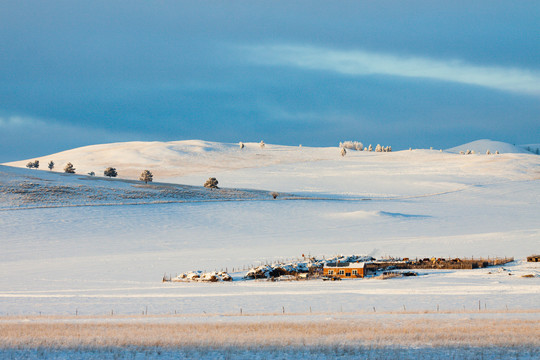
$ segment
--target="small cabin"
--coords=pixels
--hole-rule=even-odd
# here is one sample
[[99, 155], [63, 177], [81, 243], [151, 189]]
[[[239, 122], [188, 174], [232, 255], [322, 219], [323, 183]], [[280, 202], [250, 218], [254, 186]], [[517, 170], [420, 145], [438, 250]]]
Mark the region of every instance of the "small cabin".
[[328, 263], [324, 265], [323, 270], [323, 276], [330, 277], [337, 277], [343, 279], [349, 279], [362, 278], [366, 275], [365, 268], [365, 262], [338, 262], [336, 263]]
[[527, 262], [540, 262], [540, 255], [532, 255], [527, 257]]

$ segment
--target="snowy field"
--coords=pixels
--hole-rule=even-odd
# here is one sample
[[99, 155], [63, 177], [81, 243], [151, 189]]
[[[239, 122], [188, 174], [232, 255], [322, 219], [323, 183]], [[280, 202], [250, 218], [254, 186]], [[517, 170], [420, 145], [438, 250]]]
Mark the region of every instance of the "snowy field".
[[[459, 155], [459, 151], [417, 150], [382, 153], [350, 151], [342, 158], [338, 148], [317, 148], [248, 144], [242, 150], [236, 145], [191, 141], [168, 143], [134, 143], [99, 145], [38, 158], [43, 169], [53, 159], [59, 172], [69, 160], [82, 175], [94, 170], [97, 176], [74, 175], [22, 168], [28, 161], [0, 165], [0, 316], [48, 316], [52, 315], [107, 316], [183, 314], [188, 322], [217, 322], [221, 316], [240, 313], [258, 321], [267, 322], [271, 313], [297, 321], [319, 320], [346, 313], [361, 319], [393, 313], [430, 312], [426, 316], [443, 318], [442, 313], [467, 314], [481, 312], [488, 320], [516, 313], [516, 317], [538, 319], [540, 299], [540, 265], [524, 262], [524, 257], [540, 252], [540, 157], [507, 144], [478, 143], [462, 147], [499, 146], [500, 155]], [[501, 267], [471, 270], [421, 271], [418, 277], [383, 280], [278, 282], [250, 281], [211, 284], [193, 283], [161, 283], [162, 276], [193, 270], [236, 269], [280, 259], [296, 258], [302, 255], [333, 256], [337, 254], [368, 254], [405, 257], [516, 257], [516, 262]], [[135, 180], [143, 169], [150, 169], [158, 183], [147, 186]], [[290, 349], [290, 355], [269, 352], [260, 358], [284, 358], [301, 355], [302, 349]], [[211, 190], [200, 187], [208, 177], [217, 177], [222, 190]], [[117, 167], [119, 179], [107, 179], [100, 176], [107, 166]], [[221, 351], [206, 358], [241, 358], [243, 354]], [[350, 357], [349, 349], [337, 347], [330, 357]], [[105, 349], [85, 354], [81, 358], [108, 357]], [[416, 358], [406, 348], [397, 350], [400, 358]], [[26, 357], [6, 349], [2, 356]], [[386, 358], [378, 352], [367, 354], [366, 358]], [[494, 348], [485, 351], [486, 359], [501, 349]], [[434, 351], [426, 348], [424, 356], [432, 359]], [[281, 193], [275, 201], [269, 194], [272, 190]], [[539, 353], [537, 344], [531, 356], [521, 358], [533, 358]], [[164, 351], [164, 358], [181, 355]], [[50, 359], [65, 356], [52, 353]]]

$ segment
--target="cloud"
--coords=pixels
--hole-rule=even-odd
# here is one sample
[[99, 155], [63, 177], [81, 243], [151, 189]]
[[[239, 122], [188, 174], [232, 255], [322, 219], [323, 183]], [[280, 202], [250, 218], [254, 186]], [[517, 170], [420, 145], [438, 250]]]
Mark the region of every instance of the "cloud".
[[13, 161], [57, 152], [76, 147], [101, 143], [134, 140], [144, 140], [146, 136], [129, 133], [62, 123], [54, 120], [28, 116], [9, 115], [0, 117], [0, 162]]
[[46, 123], [44, 121], [30, 117], [17, 116], [13, 116], [3, 117], [0, 116], [0, 129], [13, 129], [29, 127], [34, 126], [42, 126]]
[[473, 85], [494, 89], [540, 96], [540, 72], [525, 69], [491, 66], [472, 65], [460, 60], [437, 60], [423, 57], [407, 56], [401, 56], [357, 50], [340, 50], [318, 47], [287, 45], [258, 46], [242, 47], [242, 51], [246, 53], [249, 60], [260, 64], [276, 66], [291, 66], [311, 70], [333, 71], [337, 73], [356, 76], [371, 75], [382, 75], [429, 79]]

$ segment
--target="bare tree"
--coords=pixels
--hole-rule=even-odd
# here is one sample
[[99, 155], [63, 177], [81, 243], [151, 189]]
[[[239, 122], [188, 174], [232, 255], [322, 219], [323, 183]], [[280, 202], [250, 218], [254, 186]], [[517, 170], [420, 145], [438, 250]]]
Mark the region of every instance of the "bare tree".
[[153, 174], [148, 170], [144, 170], [141, 174], [139, 179], [140, 181], [144, 181], [145, 183], [146, 184], [153, 181]]
[[74, 174], [76, 169], [74, 167], [72, 163], [68, 162], [64, 168], [64, 172], [67, 173], [69, 173]]

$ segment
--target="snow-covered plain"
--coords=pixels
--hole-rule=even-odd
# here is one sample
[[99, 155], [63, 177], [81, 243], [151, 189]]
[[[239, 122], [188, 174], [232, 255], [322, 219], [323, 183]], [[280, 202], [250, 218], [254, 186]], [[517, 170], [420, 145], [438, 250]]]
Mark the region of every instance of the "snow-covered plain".
[[[350, 151], [342, 158], [338, 148], [295, 147], [249, 143], [241, 150], [238, 145], [193, 141], [168, 143], [120, 143], [81, 148], [40, 158], [42, 168], [52, 159], [61, 170], [63, 162], [71, 161], [81, 173], [93, 170], [99, 175], [94, 177], [12, 167], [24, 167], [26, 160], [0, 167], [0, 219], [2, 251], [0, 255], [0, 311], [4, 314], [70, 314], [139, 313], [143, 307], [154, 313], [236, 313], [240, 308], [253, 313], [277, 312], [284, 306], [290, 312], [303, 312], [310, 306], [318, 311], [379, 309], [389, 311], [402, 309], [431, 310], [438, 305], [447, 310], [474, 309], [479, 300], [490, 308], [537, 309], [540, 298], [540, 279], [537, 266], [520, 260], [540, 250], [540, 156], [520, 153], [462, 155], [432, 150], [418, 150], [383, 153]], [[236, 269], [278, 259], [293, 258], [305, 255], [367, 254], [412, 257], [473, 257], [514, 256], [519, 261], [502, 269], [436, 272], [409, 279], [345, 281], [337, 283], [318, 282], [199, 284], [160, 283], [163, 275], [195, 270]], [[159, 184], [145, 186], [136, 180], [141, 170], [150, 168]], [[217, 177], [224, 189], [215, 191], [199, 187], [210, 176]], [[99, 176], [108, 165], [118, 168], [119, 180]], [[281, 192], [275, 201], [270, 195], [270, 191]], [[535, 278], [521, 278], [522, 274], [534, 274]]]

